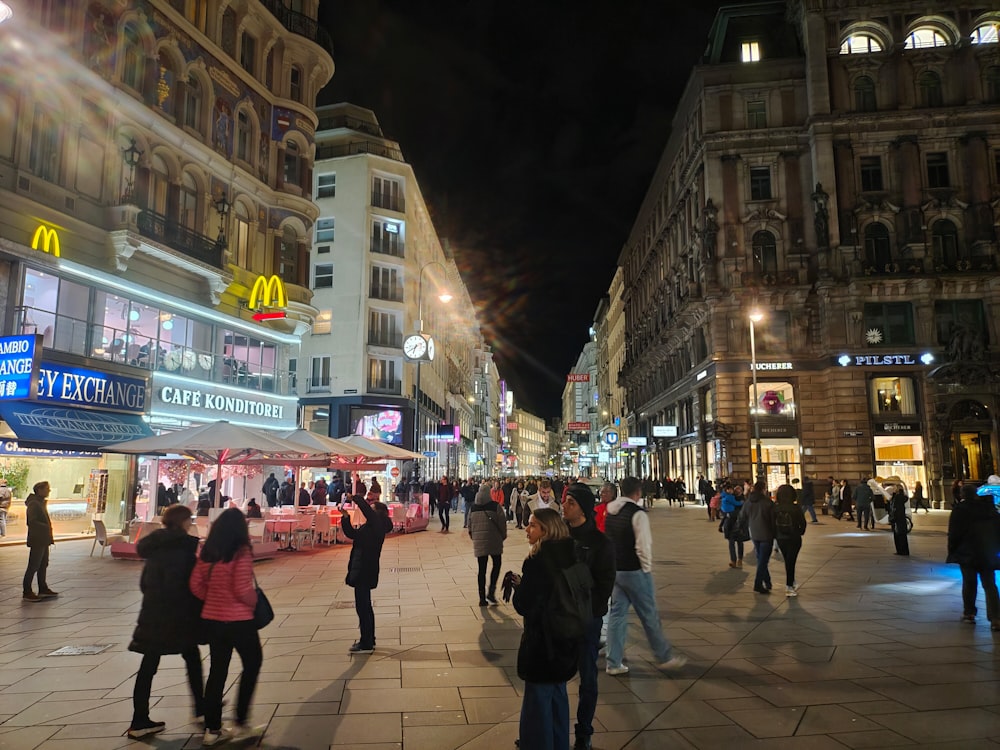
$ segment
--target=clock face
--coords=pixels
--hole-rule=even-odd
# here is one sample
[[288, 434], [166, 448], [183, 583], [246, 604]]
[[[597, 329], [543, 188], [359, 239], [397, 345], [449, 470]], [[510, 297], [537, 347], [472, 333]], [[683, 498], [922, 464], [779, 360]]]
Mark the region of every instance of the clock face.
[[427, 357], [428, 361], [433, 361], [435, 354], [435, 344], [433, 338], [428, 336], [427, 341]]
[[427, 351], [427, 342], [423, 336], [416, 334], [408, 336], [404, 341], [403, 346], [404, 354], [411, 359], [422, 359]]

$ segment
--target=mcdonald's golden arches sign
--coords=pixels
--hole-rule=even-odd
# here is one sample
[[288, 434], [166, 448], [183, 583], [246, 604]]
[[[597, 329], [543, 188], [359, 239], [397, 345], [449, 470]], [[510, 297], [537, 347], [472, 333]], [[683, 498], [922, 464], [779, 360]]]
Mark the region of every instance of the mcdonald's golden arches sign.
[[31, 243], [31, 249], [37, 250], [54, 255], [56, 257], [61, 257], [59, 236], [56, 229], [40, 224], [35, 231]]
[[[248, 302], [248, 307], [252, 310], [259, 310], [263, 308], [285, 308], [287, 304], [287, 297], [283, 282], [276, 274], [266, 277], [260, 274], [254, 283]], [[285, 317], [285, 312], [271, 311], [273, 312], [257, 312], [252, 316], [254, 320], [260, 321]]]

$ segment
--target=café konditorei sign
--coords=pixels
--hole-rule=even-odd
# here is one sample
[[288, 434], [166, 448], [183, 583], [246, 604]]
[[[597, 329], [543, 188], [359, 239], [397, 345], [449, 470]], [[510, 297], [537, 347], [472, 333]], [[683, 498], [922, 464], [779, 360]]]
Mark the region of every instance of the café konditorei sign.
[[42, 349], [42, 336], [37, 334], [0, 337], [0, 399], [7, 400], [33, 399], [37, 394], [40, 371], [40, 360]]
[[151, 415], [185, 419], [203, 422], [225, 420], [273, 429], [295, 429], [297, 425], [297, 399], [261, 391], [199, 381], [158, 372], [153, 372]]

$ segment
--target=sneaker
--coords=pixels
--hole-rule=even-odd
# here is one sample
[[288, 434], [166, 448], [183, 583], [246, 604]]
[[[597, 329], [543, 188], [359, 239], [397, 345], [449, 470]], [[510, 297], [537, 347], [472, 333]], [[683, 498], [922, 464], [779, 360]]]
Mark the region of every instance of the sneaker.
[[39, 591], [39, 596], [43, 598], [54, 598], [60, 595], [56, 592], [55, 592], [47, 588]]
[[606, 673], [610, 675], [621, 675], [629, 673], [629, 667], [625, 665], [615, 666], [610, 666], [610, 665], [606, 667]]
[[23, 593], [22, 599], [25, 601], [36, 602], [42, 601], [44, 599], [40, 595], [36, 594], [32, 591], [28, 591]]
[[372, 654], [374, 651], [374, 645], [370, 646], [365, 646], [359, 642], [355, 642], [349, 649], [349, 653], [354, 654]]
[[797, 597], [797, 592], [794, 586], [786, 586], [786, 597]]
[[233, 736], [232, 732], [226, 728], [221, 728], [218, 730], [206, 730], [203, 736], [202, 745], [208, 747], [218, 745], [229, 741]]
[[496, 595], [490, 595], [485, 598], [489, 605], [498, 605], [498, 601], [495, 596]]
[[488, 600], [484, 598], [479, 600], [479, 606], [482, 607], [487, 607], [489, 604]]
[[138, 722], [134, 722], [127, 731], [127, 736], [131, 739], [137, 739], [162, 732], [165, 728], [165, 722], [155, 722], [148, 719]]
[[687, 664], [688, 660], [685, 656], [679, 654], [657, 665], [660, 669], [679, 669]]
[[976, 619], [974, 615], [962, 615], [961, 621], [966, 623], [975, 624]]
[[236, 724], [232, 729], [232, 740], [237, 741], [262, 737], [267, 726], [263, 725], [253, 726]]

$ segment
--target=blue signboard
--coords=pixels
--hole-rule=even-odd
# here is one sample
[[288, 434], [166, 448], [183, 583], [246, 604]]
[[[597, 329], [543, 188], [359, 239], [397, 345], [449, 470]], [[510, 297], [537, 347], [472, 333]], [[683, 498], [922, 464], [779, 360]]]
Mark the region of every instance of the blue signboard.
[[36, 334], [0, 337], [0, 400], [34, 398], [38, 385], [40, 356], [42, 348], [41, 335]]
[[145, 379], [124, 376], [51, 362], [42, 362], [38, 384], [37, 401], [137, 414], [144, 414], [146, 407], [147, 383]]
[[431, 458], [435, 458], [439, 455], [437, 451], [423, 451], [422, 453], [424, 457]]
[[0, 456], [22, 456], [56, 458], [85, 458], [100, 457], [102, 454], [98, 452], [90, 451], [58, 450], [54, 449], [32, 448], [22, 446], [15, 440], [4, 440], [0, 442]]

